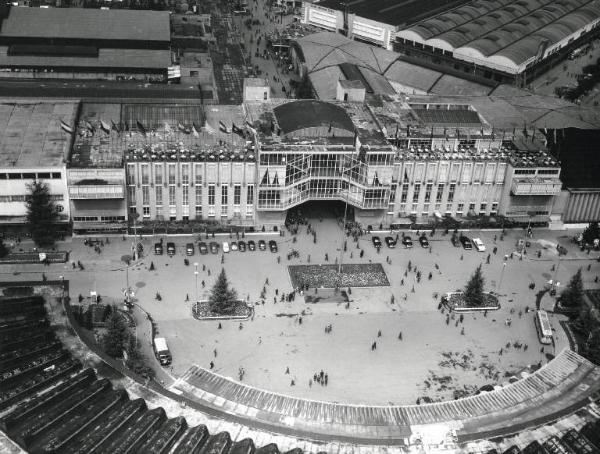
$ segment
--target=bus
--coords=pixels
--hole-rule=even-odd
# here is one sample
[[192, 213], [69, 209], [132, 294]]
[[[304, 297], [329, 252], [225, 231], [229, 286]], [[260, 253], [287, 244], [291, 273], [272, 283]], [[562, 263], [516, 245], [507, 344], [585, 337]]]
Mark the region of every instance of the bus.
[[552, 330], [548, 316], [547, 312], [543, 310], [539, 310], [536, 312], [535, 321], [536, 327], [539, 339], [542, 344], [552, 344]]

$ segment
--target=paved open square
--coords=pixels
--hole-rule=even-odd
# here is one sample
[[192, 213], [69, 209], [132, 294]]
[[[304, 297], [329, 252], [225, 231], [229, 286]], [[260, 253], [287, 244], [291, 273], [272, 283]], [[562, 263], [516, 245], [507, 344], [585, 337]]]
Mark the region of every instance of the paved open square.
[[[533, 317], [537, 293], [550, 278], [566, 283], [578, 267], [583, 269], [586, 288], [592, 286], [600, 268], [595, 256], [578, 251], [564, 232], [535, 231], [529, 251], [522, 261], [515, 252], [522, 230], [508, 231], [502, 242], [499, 232], [468, 232], [471, 237], [480, 237], [487, 246], [487, 252], [468, 251], [452, 246], [450, 236], [439, 231], [430, 239], [431, 249], [421, 248], [413, 231], [414, 248], [374, 249], [370, 235], [361, 236], [357, 243], [342, 234], [339, 224], [332, 218], [311, 220], [312, 228], [319, 233], [316, 244], [302, 226], [294, 243], [290, 234], [247, 234], [244, 240], [275, 239], [279, 246], [277, 254], [262, 250], [188, 256], [189, 266], [184, 265], [185, 247], [191, 237], [171, 237], [178, 247], [175, 257], [153, 255], [153, 245], [159, 238], [142, 238], [146, 256], [129, 266], [129, 283], [135, 289], [138, 320], [145, 310], [156, 321], [160, 335], [166, 337], [174, 359], [171, 369], [156, 367], [166, 387], [195, 365], [208, 369], [212, 361], [214, 372], [238, 381], [241, 368], [245, 384], [284, 394], [316, 400], [362, 404], [413, 404], [420, 398], [443, 400], [470, 394], [486, 384], [503, 384], [530, 365], [540, 364], [569, 345], [557, 315], [551, 314], [555, 345], [542, 347], [537, 338]], [[27, 280], [43, 272], [50, 277], [64, 276], [70, 280], [71, 297], [96, 291], [107, 301], [122, 302], [122, 292], [126, 285], [126, 267], [121, 258], [131, 250], [131, 238], [112, 237], [99, 254], [83, 244], [83, 238], [75, 238], [65, 247], [72, 250], [71, 260], [80, 260], [86, 269], [74, 271], [69, 264], [41, 266], [38, 274], [20, 265], [4, 265], [3, 272]], [[307, 264], [309, 254], [311, 264], [329, 264], [341, 257], [344, 263], [382, 263], [390, 286], [351, 289], [347, 304], [343, 298], [303, 299], [316, 291], [312, 288], [288, 302], [283, 296], [293, 291], [287, 266]], [[222, 266], [239, 297], [254, 304], [254, 316], [249, 320], [200, 321], [192, 318], [191, 309], [198, 284], [198, 299], [206, 299]], [[438, 309], [441, 294], [463, 288], [472, 271], [482, 262], [487, 290], [499, 292], [502, 309], [484, 314], [466, 314], [463, 320]], [[139, 330], [148, 359], [154, 361], [147, 332]], [[552, 309], [554, 299], [546, 293], [541, 299], [541, 308]], [[559, 263], [556, 248], [557, 241], [570, 251]], [[217, 235], [213, 241], [229, 241], [237, 239]], [[302, 251], [298, 257], [287, 257], [290, 250]], [[341, 256], [343, 241], [347, 241], [347, 251]], [[199, 263], [196, 282], [193, 263]], [[496, 236], [497, 254], [492, 253]], [[421, 271], [421, 281], [417, 282], [417, 271]], [[333, 292], [317, 289], [328, 296]], [[264, 287], [265, 299], [259, 299]], [[382, 240], [389, 233], [380, 232]], [[321, 371], [327, 375], [326, 386]]]

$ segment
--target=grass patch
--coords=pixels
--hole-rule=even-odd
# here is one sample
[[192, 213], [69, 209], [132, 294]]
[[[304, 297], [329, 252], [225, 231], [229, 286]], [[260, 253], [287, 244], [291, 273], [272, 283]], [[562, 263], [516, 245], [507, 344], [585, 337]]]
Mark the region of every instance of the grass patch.
[[353, 264], [343, 265], [340, 273], [338, 273], [338, 265], [294, 265], [288, 266], [290, 277], [294, 288], [332, 288], [390, 286], [386, 273], [380, 263], [376, 264]]

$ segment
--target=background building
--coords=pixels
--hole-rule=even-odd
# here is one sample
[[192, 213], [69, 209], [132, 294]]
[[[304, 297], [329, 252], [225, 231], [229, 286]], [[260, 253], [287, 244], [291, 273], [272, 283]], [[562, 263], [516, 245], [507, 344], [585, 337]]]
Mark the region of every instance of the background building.
[[168, 69], [171, 63], [169, 13], [137, 10], [108, 10], [73, 8], [39, 8], [13, 7], [5, 10], [1, 21], [0, 36], [0, 77], [79, 79], [134, 79], [162, 81], [167, 79]]
[[69, 130], [73, 131], [76, 119], [78, 103], [69, 101], [15, 101], [3, 100], [0, 104], [0, 220], [3, 230], [11, 229], [20, 230], [26, 222], [26, 199], [29, 192], [27, 185], [37, 180], [47, 184], [52, 198], [60, 212], [60, 221], [68, 224], [70, 217], [69, 197], [67, 189], [66, 160], [70, 149], [72, 136]]
[[550, 0], [501, 0], [494, 2], [482, 0], [473, 1], [424, 19], [398, 32], [395, 50], [433, 65], [445, 66], [498, 82], [512, 83], [523, 87], [565, 58], [571, 50], [589, 40], [591, 35], [597, 35], [600, 22], [600, 4], [593, 0], [572, 0], [561, 2]]
[[404, 26], [423, 18], [466, 2], [462, 0], [447, 1], [441, 0], [424, 0], [417, 2], [404, 0], [399, 2], [394, 0], [362, 0], [347, 2], [336, 0], [325, 0], [318, 3], [305, 3], [303, 22], [335, 32], [339, 32], [348, 37], [380, 46], [387, 49], [391, 49], [397, 31]]

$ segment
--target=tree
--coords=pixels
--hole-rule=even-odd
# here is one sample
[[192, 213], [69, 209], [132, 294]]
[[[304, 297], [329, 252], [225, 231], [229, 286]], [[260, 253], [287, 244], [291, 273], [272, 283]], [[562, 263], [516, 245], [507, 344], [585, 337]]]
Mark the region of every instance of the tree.
[[35, 243], [39, 247], [43, 247], [52, 246], [55, 241], [57, 228], [56, 223], [58, 216], [58, 211], [54, 203], [51, 199], [48, 185], [39, 181], [35, 181], [27, 185], [29, 193], [26, 204], [27, 206], [27, 221], [30, 232]]
[[600, 227], [598, 222], [592, 222], [585, 228], [582, 234], [583, 240], [583, 244], [588, 244], [593, 245], [595, 239], [600, 239]]
[[0, 258], [2, 258], [6, 256], [9, 252], [8, 248], [5, 246], [4, 241], [1, 237], [0, 240]]
[[582, 273], [580, 268], [576, 273], [571, 279], [571, 280], [562, 293], [560, 297], [560, 301], [562, 305], [566, 307], [573, 308], [581, 307], [582, 304], [584, 304], [583, 299], [583, 292]]
[[480, 264], [476, 269], [466, 286], [464, 293], [464, 297], [468, 305], [473, 306], [481, 306], [484, 301], [484, 297], [483, 290], [485, 281], [482, 274], [482, 265]]
[[139, 341], [133, 336], [131, 336], [126, 349], [127, 353], [127, 359], [126, 363], [127, 367], [135, 373], [145, 378], [154, 378], [155, 374], [154, 370], [147, 364], [145, 356], [140, 353], [139, 346]]
[[211, 291], [209, 298], [209, 304], [212, 312], [220, 314], [231, 314], [234, 312], [237, 300], [237, 292], [232, 288], [230, 288], [224, 269], [223, 268], [218, 277], [216, 282]]
[[591, 361], [597, 365], [600, 365], [600, 329], [596, 328], [596, 329], [590, 332], [586, 343], [584, 349], [584, 355], [587, 359]]
[[124, 349], [127, 348], [130, 334], [129, 329], [124, 319], [119, 312], [114, 307], [107, 320], [107, 331], [102, 341], [102, 345], [105, 352], [110, 356], [114, 358], [121, 358]]

